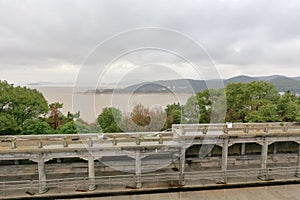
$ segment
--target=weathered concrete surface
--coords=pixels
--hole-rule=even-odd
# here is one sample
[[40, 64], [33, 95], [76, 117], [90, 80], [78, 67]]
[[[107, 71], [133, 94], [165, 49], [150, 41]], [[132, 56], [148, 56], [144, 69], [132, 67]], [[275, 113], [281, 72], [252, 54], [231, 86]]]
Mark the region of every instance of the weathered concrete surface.
[[[240, 124], [230, 129], [223, 124], [195, 125], [177, 125], [173, 127], [173, 137], [167, 133], [163, 137], [160, 132], [158, 136], [152, 134], [145, 136], [145, 133], [127, 134], [120, 134], [118, 137], [114, 136], [103, 140], [96, 135], [82, 135], [83, 139], [78, 136], [32, 136], [28, 137], [22, 136], [16, 138], [10, 137], [1, 137], [0, 150], [0, 160], [6, 161], [28, 159], [38, 164], [39, 182], [39, 193], [43, 193], [54, 186], [47, 187], [46, 182], [51, 176], [47, 171], [47, 161], [52, 159], [71, 158], [80, 158], [89, 162], [85, 165], [86, 173], [84, 180], [88, 177], [90, 190], [96, 189], [93, 182], [97, 172], [95, 168], [95, 160], [99, 159], [127, 157], [130, 159], [123, 162], [115, 160], [114, 169], [119, 171], [135, 173], [135, 187], [140, 188], [144, 182], [147, 182], [147, 177], [142, 178], [141, 174], [150, 170], [151, 172], [155, 171], [155, 156], [163, 157], [167, 153], [172, 162], [166, 163], [169, 165], [163, 165], [164, 158], [158, 161], [158, 166], [165, 166], [165, 169], [170, 169], [171, 163], [179, 174], [174, 173], [177, 179], [167, 177], [169, 181], [175, 181], [175, 183], [170, 182], [170, 187], [178, 185], [183, 186], [188, 180], [186, 175], [193, 170], [191, 166], [196, 165], [196, 172], [205, 168], [210, 168], [219, 167], [224, 178], [222, 183], [227, 183], [228, 169], [254, 165], [260, 166], [260, 177], [269, 177], [268, 167], [275, 163], [277, 164], [282, 163], [287, 164], [299, 162], [296, 166], [299, 166], [300, 126], [294, 126], [287, 128], [287, 125], [276, 124]], [[185, 150], [192, 145], [198, 145], [202, 147], [208, 147], [206, 154], [198, 154], [201, 159], [198, 163], [188, 160], [187, 159]], [[282, 162], [273, 155], [271, 157], [270, 152], [276, 153], [281, 152], [290, 153], [294, 153], [292, 161]], [[279, 144], [285, 144], [288, 143], [294, 145], [288, 145], [288, 150], [281, 149]], [[154, 156], [151, 160], [142, 159], [147, 156]], [[295, 170], [300, 170], [296, 168], [292, 170], [292, 176], [295, 177]], [[161, 171], [159, 175], [163, 176], [165, 171]], [[215, 151], [221, 151], [219, 157]], [[215, 183], [220, 181], [210, 178]], [[71, 169], [70, 173], [75, 173]], [[261, 148], [252, 148], [252, 146]], [[205, 174], [206, 177], [211, 174]]]
[[272, 186], [245, 188], [229, 189], [211, 190], [207, 190], [187, 192], [164, 193], [154, 194], [135, 195], [127, 196], [112, 196], [106, 197], [84, 198], [79, 199], [85, 200], [89, 199], [94, 200], [155, 200], [159, 199], [164, 200], [202, 200], [200, 199], [207, 200], [253, 200], [251, 199], [260, 200], [295, 200], [300, 199], [300, 185], [281, 185], [279, 186]]

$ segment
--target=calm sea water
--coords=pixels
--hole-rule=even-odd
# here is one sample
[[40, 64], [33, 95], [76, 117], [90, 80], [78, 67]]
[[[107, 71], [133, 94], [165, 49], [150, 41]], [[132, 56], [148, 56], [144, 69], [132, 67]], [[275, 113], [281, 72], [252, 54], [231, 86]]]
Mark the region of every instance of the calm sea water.
[[[73, 94], [73, 87], [34, 87], [42, 92], [45, 97], [49, 103], [60, 102], [64, 104], [62, 111], [63, 113], [67, 113], [68, 111], [75, 112], [80, 111], [81, 117], [86, 121], [90, 122], [94, 122], [96, 118], [101, 112], [104, 107], [117, 107], [125, 113], [129, 113], [135, 105], [140, 103], [146, 107], [151, 109], [158, 108], [165, 108], [166, 105], [179, 102], [183, 105], [192, 94], [172, 94], [168, 93], [158, 94], [87, 94], [77, 93]], [[82, 91], [85, 91], [84, 87]]]

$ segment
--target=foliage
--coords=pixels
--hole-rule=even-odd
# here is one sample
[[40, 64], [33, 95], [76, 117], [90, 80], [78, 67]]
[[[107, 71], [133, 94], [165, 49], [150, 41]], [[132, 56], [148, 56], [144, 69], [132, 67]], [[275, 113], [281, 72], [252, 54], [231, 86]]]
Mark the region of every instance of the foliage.
[[150, 124], [151, 120], [149, 109], [144, 107], [142, 104], [137, 104], [133, 109], [133, 110], [130, 114], [131, 120], [138, 126], [146, 126]]
[[60, 124], [61, 119], [60, 119], [62, 116], [61, 112], [58, 110], [61, 109], [63, 106], [63, 104], [58, 102], [54, 102], [56, 103], [53, 103], [49, 105], [50, 115], [48, 121], [49, 119], [49, 123], [54, 130], [57, 130], [59, 127], [61, 123]]
[[261, 81], [255, 81], [248, 83], [228, 83], [225, 89], [207, 89], [192, 96], [187, 100], [186, 104], [182, 106], [178, 103], [174, 103], [166, 106], [165, 110], [157, 109], [150, 109], [145, 107], [141, 104], [137, 104], [131, 112], [122, 116], [122, 112], [116, 108], [104, 108], [98, 117], [96, 123], [90, 124], [80, 119], [80, 112], [74, 114], [69, 112], [65, 115], [59, 110], [63, 107], [62, 103], [56, 102], [49, 105], [41, 93], [36, 90], [18, 86], [16, 87], [4, 81], [0, 81], [0, 135], [15, 134], [54, 134], [52, 133], [65, 134], [84, 133], [95, 132], [114, 133], [124, 131], [131, 132], [159, 131], [171, 128], [172, 124], [189, 123], [217, 123], [224, 122], [224, 116], [226, 121], [235, 122], [273, 122], [277, 121], [286, 122], [300, 121], [300, 98], [289, 91], [280, 96], [274, 85]]
[[122, 130], [126, 132], [143, 132], [156, 131], [162, 131], [166, 120], [166, 116], [164, 112], [162, 110], [158, 109], [154, 109], [150, 110], [149, 108], [145, 108], [142, 104], [137, 104], [133, 109], [130, 115], [125, 115], [122, 120], [121, 127]]
[[184, 107], [184, 111], [185, 123], [209, 123], [211, 122], [216, 123], [220, 123], [224, 121], [224, 119], [226, 111], [226, 101], [224, 89], [208, 89], [201, 92], [197, 93], [197, 95], [189, 98], [185, 106]]
[[122, 116], [122, 114], [120, 110], [116, 108], [111, 107], [109, 108], [107, 107], [103, 109], [101, 114], [98, 116], [97, 120], [102, 130], [102, 132], [107, 133], [121, 132], [121, 130], [119, 126], [121, 122]]
[[56, 133], [61, 134], [76, 134], [77, 132], [77, 128], [74, 121], [70, 121], [70, 122], [65, 123], [67, 124], [62, 125], [57, 129]]
[[0, 113], [0, 135], [4, 135], [19, 134], [21, 133], [22, 129], [18, 124], [16, 120], [13, 115], [6, 113]]
[[51, 127], [45, 120], [39, 119], [29, 119], [31, 120], [26, 120], [24, 124], [23, 130], [23, 134], [25, 135], [38, 134], [50, 134], [54, 133], [53, 129]]
[[181, 122], [182, 111], [180, 110], [182, 109], [179, 103], [174, 103], [166, 106], [165, 110], [167, 117], [166, 121], [164, 125], [164, 129], [168, 129], [172, 127], [172, 124], [180, 124]]
[[[268, 113], [265, 111], [268, 110], [266, 105], [269, 105], [269, 108], [271, 104], [276, 104], [280, 96], [277, 90], [274, 85], [261, 81], [258, 82], [254, 81], [250, 83], [232, 83], [227, 85], [226, 88], [227, 112], [226, 121], [239, 122], [246, 122], [250, 119], [245, 117], [248, 115], [257, 116], [257, 114], [260, 115], [264, 113]], [[270, 115], [270, 112], [267, 114]], [[275, 106], [271, 106], [273, 108]]]
[[292, 121], [298, 121], [299, 123], [300, 113], [300, 109], [299, 98], [295, 97], [297, 96], [293, 94], [289, 91], [288, 91], [279, 99], [277, 107], [279, 116], [279, 120], [283, 122]]
[[0, 114], [1, 118], [0, 125], [1, 134], [20, 134], [24, 126], [24, 121], [32, 119], [36, 119], [46, 114], [48, 110], [48, 106], [47, 102], [41, 93], [34, 89], [30, 89], [25, 87], [21, 87], [19, 86], [15, 87], [11, 84], [9, 84], [5, 81], [0, 81]]
[[186, 104], [184, 105], [183, 110], [183, 115], [182, 120], [183, 118], [183, 123], [198, 123], [199, 121], [199, 113], [198, 108], [199, 104], [196, 96], [194, 95], [188, 99]]
[[274, 122], [279, 121], [279, 116], [277, 112], [277, 105], [272, 103], [268, 103], [264, 105], [263, 105], [257, 110], [255, 110], [251, 112], [250, 111], [248, 115], [246, 115], [245, 120], [247, 122]]
[[90, 128], [89, 124], [81, 119], [77, 119], [75, 122], [76, 128], [78, 133], [89, 133], [91, 132], [91, 128]]
[[[189, 118], [195, 118], [195, 114], [199, 113], [199, 123], [213, 123], [224, 122], [224, 113], [226, 113], [225, 121], [236, 122], [257, 122], [296, 121], [300, 119], [300, 110], [299, 97], [287, 91], [284, 95], [280, 96], [274, 85], [261, 81], [255, 81], [248, 83], [230, 83], [225, 87], [226, 95], [225, 97], [223, 89], [218, 90], [214, 89], [205, 90], [202, 92], [197, 93], [197, 100], [192, 96], [184, 107], [186, 116], [193, 116]], [[197, 104], [197, 108], [192, 107]], [[196, 108], [198, 112], [195, 112]]]
[[197, 94], [198, 105], [199, 117], [199, 122], [202, 123], [210, 123], [208, 122], [217, 123], [221, 123], [224, 121], [226, 110], [226, 102], [225, 93], [224, 89], [208, 89], [204, 91]]

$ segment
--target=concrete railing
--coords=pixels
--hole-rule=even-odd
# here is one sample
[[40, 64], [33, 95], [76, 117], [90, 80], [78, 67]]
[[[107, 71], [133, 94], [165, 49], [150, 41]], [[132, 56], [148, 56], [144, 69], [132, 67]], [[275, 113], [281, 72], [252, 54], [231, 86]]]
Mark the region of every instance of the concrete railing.
[[99, 134], [93, 133], [89, 134], [51, 135], [33, 135], [11, 136], [0, 136], [0, 148], [7, 148], [16, 149], [21, 147], [40, 148], [51, 145], [57, 145], [58, 148], [63, 148], [68, 147], [71, 145], [76, 145], [83, 144], [90, 147], [97, 144], [111, 144], [114, 146], [121, 143], [127, 143], [129, 142], [138, 145], [148, 142], [153, 142], [159, 145], [167, 141], [171, 141], [179, 137], [191, 135], [194, 136], [203, 136], [209, 133], [208, 135], [236, 134], [238, 135], [242, 134], [275, 133], [279, 134], [282, 133], [300, 133], [300, 127], [298, 123], [234, 123], [232, 124], [174, 124], [172, 127], [172, 132], [150, 132], [128, 133], [119, 133]]
[[[92, 181], [85, 177], [58, 179], [50, 179], [45, 182], [51, 191], [58, 194], [68, 192], [70, 195], [73, 192], [88, 192], [89, 185], [92, 184], [96, 186], [98, 191], [122, 191], [133, 188], [136, 180], [136, 175], [120, 175], [116, 176], [107, 176], [95, 177]], [[185, 172], [184, 176], [185, 182], [185, 186], [209, 186], [223, 184], [238, 184], [257, 183], [261, 182], [259, 175], [261, 169], [257, 168], [253, 168], [249, 169], [229, 170], [225, 172], [220, 170], [208, 171], [203, 171]], [[38, 195], [39, 185], [39, 180], [28, 180], [26, 181], [16, 181], [0, 182], [0, 198], [3, 197], [3, 198], [11, 196], [17, 197], [19, 196]], [[159, 186], [163, 184], [167, 187], [183, 187], [178, 185], [180, 176], [178, 172], [171, 173], [143, 174], [140, 176], [143, 185], [142, 188], [147, 188], [149, 183]], [[300, 180], [297, 176], [299, 171], [299, 167], [282, 167], [280, 168], [267, 168], [266, 176], [262, 180], [265, 182], [283, 182], [293, 180]]]
[[272, 132], [270, 131], [280, 133], [280, 132], [287, 133], [285, 132], [296, 130], [300, 132], [300, 124], [298, 123], [286, 122], [287, 123], [280, 122], [277, 122], [273, 123], [231, 123], [221, 124], [223, 123], [217, 124], [173, 124], [172, 128], [173, 136], [176, 137], [188, 134], [201, 134], [205, 135], [209, 132], [215, 135], [217, 131], [219, 136], [219, 134], [239, 134], [248, 133], [255, 132], [253, 133], [261, 132], [265, 133]]

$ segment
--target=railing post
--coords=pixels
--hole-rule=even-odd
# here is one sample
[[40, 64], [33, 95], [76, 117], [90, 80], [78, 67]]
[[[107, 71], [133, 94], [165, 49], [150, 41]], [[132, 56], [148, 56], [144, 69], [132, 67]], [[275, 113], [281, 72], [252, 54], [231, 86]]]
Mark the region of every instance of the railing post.
[[185, 147], [181, 147], [180, 149], [179, 162], [179, 185], [184, 186], [185, 184], [185, 158], [186, 151]]
[[159, 134], [159, 144], [163, 144], [163, 138], [161, 134]]
[[93, 146], [93, 141], [91, 137], [89, 137], [88, 140], [88, 146], [91, 147]]
[[263, 129], [264, 132], [267, 133], [269, 132], [269, 126], [270, 125], [266, 124]]
[[267, 162], [268, 146], [268, 139], [269, 138], [265, 137], [262, 145], [260, 166], [260, 171], [258, 177], [258, 178], [262, 180], [266, 180], [266, 174], [267, 166]]
[[202, 131], [204, 135], [207, 134], [208, 130], [208, 127], [206, 126], [204, 126], [203, 131]]
[[243, 129], [244, 133], [248, 133], [249, 131], [249, 125], [246, 125]]
[[89, 155], [88, 158], [88, 170], [89, 180], [89, 184], [88, 188], [91, 192], [92, 191], [96, 189], [95, 180], [95, 172], [94, 161], [94, 157], [91, 155]]
[[39, 192], [40, 194], [45, 193], [48, 191], [47, 185], [46, 182], [46, 177], [45, 162], [42, 154], [38, 154], [38, 165], [39, 181]]
[[227, 171], [228, 155], [228, 138], [229, 137], [225, 138], [223, 142], [222, 155], [222, 164], [221, 168], [223, 175], [223, 180], [226, 184], [227, 180]]
[[63, 147], [68, 147], [68, 142], [66, 136], [63, 141]]
[[283, 126], [282, 130], [283, 132], [287, 132], [288, 130], [288, 124], [286, 122]]
[[42, 141], [39, 141], [38, 144], [38, 148], [43, 148], [43, 144]]
[[246, 153], [246, 143], [242, 143], [241, 146], [241, 155], [245, 155]]
[[113, 142], [112, 140], [113, 146], [115, 146], [117, 145], [117, 140], [115, 134], [113, 137]]
[[142, 173], [141, 169], [142, 165], [141, 167], [141, 154], [140, 150], [136, 150], [135, 166], [135, 187], [137, 188], [141, 188], [142, 184], [141, 175], [141, 171]]
[[17, 148], [17, 143], [16, 138], [13, 138], [11, 141], [11, 148], [13, 149]]

